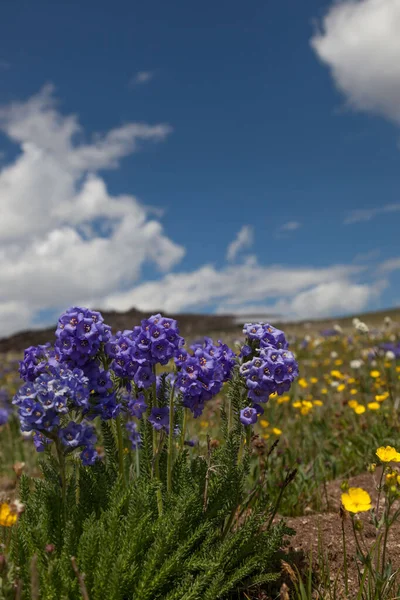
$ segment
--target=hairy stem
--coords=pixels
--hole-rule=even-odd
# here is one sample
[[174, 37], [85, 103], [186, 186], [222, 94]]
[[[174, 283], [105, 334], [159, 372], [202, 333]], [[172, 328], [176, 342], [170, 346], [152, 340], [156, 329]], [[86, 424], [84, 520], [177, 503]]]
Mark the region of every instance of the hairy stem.
[[169, 402], [169, 428], [168, 447], [167, 470], [167, 490], [170, 494], [172, 490], [172, 470], [173, 464], [174, 442], [173, 438], [174, 434], [174, 398], [175, 386], [172, 384]]
[[124, 486], [126, 486], [126, 482], [124, 464], [124, 458], [123, 451], [124, 453], [121, 418], [119, 415], [116, 419], [117, 438], [118, 450], [119, 474]]
[[186, 435], [187, 425], [187, 413], [188, 409], [186, 408], [184, 408], [183, 420], [180, 444], [181, 450], [183, 450], [184, 446], [185, 439]]
[[62, 446], [61, 441], [57, 438], [55, 441], [55, 445], [57, 454], [60, 471], [61, 482], [62, 502], [62, 510], [63, 520], [65, 524], [66, 518], [66, 472], [65, 457]]

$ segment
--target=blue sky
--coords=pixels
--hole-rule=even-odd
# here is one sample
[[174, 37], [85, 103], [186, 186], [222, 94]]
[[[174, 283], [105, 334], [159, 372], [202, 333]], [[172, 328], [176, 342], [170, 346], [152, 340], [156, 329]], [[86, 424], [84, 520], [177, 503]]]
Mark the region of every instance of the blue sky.
[[[6, 207], [0, 239], [0, 326], [6, 333], [48, 318], [66, 302], [124, 309], [134, 304], [142, 308], [190, 311], [244, 312], [255, 309], [295, 318], [332, 315], [391, 306], [400, 302], [399, 181], [400, 66], [400, 44], [390, 24], [400, 17], [399, 0], [365, 0], [336, 4], [314, 0], [267, 2], [262, 0], [190, 3], [182, 1], [57, 3], [39, 0], [35, 3], [17, 0], [3, 5], [0, 26], [0, 130], [0, 203]], [[82, 210], [82, 192], [90, 179], [107, 189], [99, 215]], [[80, 152], [69, 165], [70, 150], [95, 145], [104, 138], [102, 158], [83, 159]], [[113, 255], [109, 263], [96, 263], [101, 236], [110, 242], [104, 252]], [[227, 250], [243, 227], [241, 242], [227, 260]], [[134, 209], [119, 210], [121, 196], [129, 197]], [[60, 270], [66, 280], [74, 263], [68, 290], [58, 280]], [[65, 132], [72, 114], [81, 128]], [[119, 232], [120, 224], [132, 226], [132, 238]], [[377, 35], [365, 34], [365, 23], [376, 27]], [[119, 130], [115, 147], [106, 132]], [[144, 124], [141, 131], [130, 128], [131, 122]], [[237, 293], [245, 286], [250, 290], [246, 296]], [[83, 285], [87, 271], [95, 275]], [[118, 266], [132, 260], [131, 268]]]

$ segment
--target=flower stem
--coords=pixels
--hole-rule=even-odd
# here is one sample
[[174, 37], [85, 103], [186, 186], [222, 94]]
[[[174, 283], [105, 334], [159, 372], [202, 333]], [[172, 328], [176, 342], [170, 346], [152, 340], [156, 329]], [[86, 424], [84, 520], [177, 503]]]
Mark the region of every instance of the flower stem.
[[136, 468], [136, 475], [138, 479], [140, 475], [140, 457], [139, 452], [140, 452], [139, 448], [136, 448], [135, 454]]
[[228, 431], [229, 433], [232, 427], [232, 403], [231, 398], [229, 395], [228, 402]]
[[167, 492], [171, 494], [172, 488], [172, 473], [173, 459], [174, 443], [173, 439], [174, 431], [174, 396], [175, 386], [172, 384], [169, 402], [169, 430], [168, 447], [167, 470]]
[[349, 594], [348, 583], [348, 576], [347, 555], [346, 540], [345, 533], [344, 520], [344, 516], [341, 516], [342, 533], [343, 547], [343, 561], [344, 565], [345, 593], [347, 598]]
[[[152, 385], [152, 401], [153, 399], [152, 406], [153, 408], [157, 408], [157, 394], [156, 379], [154, 379], [154, 383]], [[153, 457], [155, 457], [157, 450], [157, 432], [155, 428], [153, 428]], [[156, 377], [155, 368], [153, 365], [153, 369], [154, 377]]]
[[55, 439], [55, 445], [59, 464], [61, 481], [62, 503], [62, 508], [63, 520], [65, 524], [66, 518], [66, 472], [65, 457], [60, 439]]
[[125, 488], [126, 482], [124, 465], [123, 446], [123, 440], [122, 431], [121, 418], [119, 415], [116, 419], [117, 438], [118, 450], [119, 472], [121, 479]]
[[184, 408], [183, 420], [181, 438], [181, 442], [180, 446], [182, 451], [184, 447], [185, 438], [186, 436], [187, 424], [187, 413], [188, 409], [186, 408]]

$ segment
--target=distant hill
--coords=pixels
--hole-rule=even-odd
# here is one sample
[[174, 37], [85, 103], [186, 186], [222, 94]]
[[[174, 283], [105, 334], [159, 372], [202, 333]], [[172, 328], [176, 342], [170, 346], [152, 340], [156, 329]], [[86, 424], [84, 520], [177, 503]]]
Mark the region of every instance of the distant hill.
[[[207, 335], [214, 334], [214, 338], [218, 333], [227, 332], [236, 332], [239, 336], [241, 329], [240, 325], [235, 321], [234, 316], [226, 315], [186, 314], [173, 315], [168, 313], [168, 316], [178, 320], [180, 331], [183, 336], [193, 339]], [[54, 334], [56, 327], [55, 325], [45, 329], [36, 329], [23, 331], [5, 338], [0, 339], [0, 353], [4, 353], [13, 351], [18, 352], [22, 351], [29, 346], [41, 344], [54, 341]], [[148, 317], [157, 311], [147, 313], [139, 311], [134, 308], [126, 312], [101, 311], [106, 323], [111, 326], [114, 333], [120, 330], [131, 329], [136, 325], [140, 324], [141, 320]]]
[[[265, 321], [269, 319], [272, 324], [290, 334], [300, 336], [309, 333], [315, 333], [331, 327], [335, 324], [339, 324], [345, 331], [350, 331], [352, 327], [352, 319], [356, 316], [366, 322], [368, 326], [372, 328], [381, 326], [385, 316], [389, 316], [400, 327], [400, 307], [397, 307], [378, 311], [343, 317], [325, 319], [297, 321], [284, 321], [276, 317], [258, 315], [258, 319]], [[229, 315], [185, 314], [167, 314], [169, 316], [178, 320], [181, 334], [191, 340], [209, 335], [215, 338], [228, 334], [230, 339], [241, 336], [242, 324], [249, 318]], [[0, 339], [0, 353], [13, 352], [20, 352], [29, 346], [41, 344], [54, 340], [55, 325], [49, 328], [23, 331], [8, 337]], [[135, 309], [125, 312], [101, 311], [107, 324], [111, 325], [113, 332], [126, 329], [130, 329], [155, 312], [149, 313], [142, 312]]]

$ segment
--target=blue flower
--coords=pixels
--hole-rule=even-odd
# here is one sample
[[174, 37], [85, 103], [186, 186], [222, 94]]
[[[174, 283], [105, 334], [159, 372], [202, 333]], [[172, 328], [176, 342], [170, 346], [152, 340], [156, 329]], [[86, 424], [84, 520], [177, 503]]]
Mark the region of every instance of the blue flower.
[[144, 394], [140, 393], [137, 397], [131, 398], [128, 403], [128, 408], [132, 416], [137, 417], [135, 418], [141, 419], [143, 414], [147, 409], [147, 403], [146, 405]]
[[169, 433], [169, 407], [153, 407], [149, 416], [148, 421], [150, 422], [154, 429], [159, 430], [163, 429]]
[[0, 408], [0, 426], [1, 426], [5, 425], [8, 421], [9, 417], [9, 412], [8, 410], [4, 408]]
[[89, 446], [96, 442], [96, 436], [94, 432], [94, 428], [88, 425], [75, 423], [74, 421], [70, 421], [67, 426], [59, 430], [59, 438], [64, 445], [70, 448], [76, 448], [80, 446]]
[[33, 441], [37, 452], [43, 452], [45, 449], [46, 445], [50, 444], [51, 440], [46, 437], [45, 435], [40, 432], [35, 432], [33, 437]]
[[257, 410], [254, 408], [250, 407], [246, 407], [240, 411], [240, 421], [246, 426], [254, 424], [257, 422]]
[[88, 446], [81, 452], [80, 457], [84, 466], [91, 466], [95, 463], [98, 458], [98, 454], [94, 447], [90, 446]]

